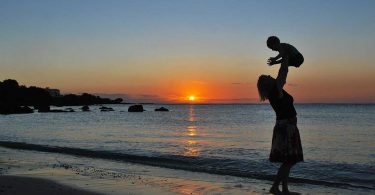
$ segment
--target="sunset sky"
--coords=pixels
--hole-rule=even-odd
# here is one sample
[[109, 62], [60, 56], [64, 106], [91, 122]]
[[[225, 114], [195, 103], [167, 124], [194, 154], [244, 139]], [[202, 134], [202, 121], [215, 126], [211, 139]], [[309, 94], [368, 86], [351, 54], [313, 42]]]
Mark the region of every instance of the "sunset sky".
[[145, 101], [175, 103], [189, 102], [189, 96], [194, 96], [197, 103], [259, 103], [256, 85], [257, 77], [262, 74], [268, 74], [276, 77], [279, 65], [270, 67], [265, 64], [268, 57], [278, 55], [266, 47], [266, 38], [271, 35], [277, 35], [281, 40], [297, 47], [305, 57], [305, 63], [299, 68], [290, 68], [286, 88], [294, 97], [297, 102], [375, 102], [375, 0], [349, 1], [340, 0], [304, 1], [285, 1], [211, 0], [122, 0], [116, 1], [104, 0], [100, 1], [88, 0], [24, 0], [0, 0], [0, 80], [11, 78], [24, 85], [57, 88], [64, 93], [76, 93], [121, 94], [130, 101]]

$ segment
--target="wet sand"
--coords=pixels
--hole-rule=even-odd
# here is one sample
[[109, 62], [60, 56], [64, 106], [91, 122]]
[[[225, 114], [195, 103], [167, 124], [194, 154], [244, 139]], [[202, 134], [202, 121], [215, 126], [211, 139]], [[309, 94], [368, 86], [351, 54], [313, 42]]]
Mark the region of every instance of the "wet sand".
[[73, 188], [69, 186], [60, 184], [50, 180], [37, 178], [28, 177], [12, 176], [0, 176], [0, 194], [18, 195], [29, 194], [52, 194], [56, 195], [60, 194], [81, 195], [98, 195], [99, 193], [92, 192], [85, 190]]
[[[159, 194], [163, 195], [176, 194], [182, 194], [186, 195], [197, 194], [215, 194], [219, 195], [234, 194], [244, 195], [261, 194], [269, 194], [268, 190], [271, 185], [270, 181], [259, 180], [255, 179], [211, 174], [164, 168], [142, 165], [134, 163], [129, 163], [98, 159], [84, 158], [75, 156], [49, 153], [20, 150], [8, 149], [0, 147], [0, 194], [127, 194], [140, 195]], [[305, 194], [369, 194], [370, 191], [358, 191], [358, 189], [349, 189], [335, 188], [319, 185], [297, 184], [291, 183], [290, 189]]]
[[10, 177], [19, 179], [16, 181], [7, 181], [3, 184], [4, 188], [4, 193], [13, 194], [29, 194], [22, 191], [13, 191], [27, 181], [27, 188], [33, 188], [28, 192], [36, 192], [32, 194], [73, 194], [75, 189], [78, 194], [84, 193], [111, 194], [124, 194], [143, 195], [155, 194], [168, 195], [185, 194], [189, 195], [194, 194], [266, 194], [265, 185], [262, 184], [255, 188], [253, 183], [246, 184], [249, 180], [244, 181], [240, 183], [231, 177], [179, 170], [147, 166], [137, 164], [78, 157], [74, 156], [49, 153], [8, 149], [0, 147], [0, 176], [5, 178]]

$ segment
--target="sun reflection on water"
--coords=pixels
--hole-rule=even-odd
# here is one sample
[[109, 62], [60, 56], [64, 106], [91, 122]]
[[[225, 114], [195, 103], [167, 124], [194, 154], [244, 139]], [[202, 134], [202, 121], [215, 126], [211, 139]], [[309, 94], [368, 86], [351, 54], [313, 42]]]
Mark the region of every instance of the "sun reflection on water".
[[183, 155], [186, 156], [199, 156], [201, 150], [198, 146], [197, 148], [198, 142], [198, 140], [196, 140], [196, 136], [198, 135], [198, 129], [197, 125], [193, 124], [196, 122], [194, 111], [194, 107], [195, 106], [191, 105], [189, 107], [187, 122], [188, 120], [189, 124], [186, 129], [186, 136], [187, 134], [189, 138], [185, 140], [184, 141], [185, 147], [184, 145], [184, 150]]
[[187, 132], [189, 136], [196, 136], [197, 134], [197, 126], [188, 126], [187, 128]]

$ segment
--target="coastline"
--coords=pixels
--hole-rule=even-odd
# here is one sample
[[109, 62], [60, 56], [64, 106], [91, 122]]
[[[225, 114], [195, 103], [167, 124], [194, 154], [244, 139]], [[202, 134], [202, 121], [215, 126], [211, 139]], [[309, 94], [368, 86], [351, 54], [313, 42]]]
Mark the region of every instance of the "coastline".
[[[36, 182], [33, 190], [50, 190], [54, 186], [61, 191], [53, 191], [59, 194], [67, 194], [68, 190], [92, 194], [135, 194], [139, 195], [158, 194], [166, 195], [173, 194], [267, 194], [258, 188], [254, 188], [252, 184], [247, 186], [237, 183], [231, 177], [227, 177], [184, 171], [147, 166], [137, 164], [87, 158], [42, 152], [8, 149], [0, 147], [0, 177], [12, 177], [23, 178], [19, 181]], [[20, 183], [5, 183], [1, 186], [20, 186]], [[42, 181], [43, 185], [38, 184], [40, 178]], [[0, 193], [6, 193], [5, 191]]]
[[[23, 191], [10, 191], [17, 189], [28, 189], [27, 192], [37, 192], [34, 194], [143, 194], [235, 194], [269, 194], [268, 189], [271, 185], [270, 181], [219, 175], [163, 168], [151, 166], [107, 160], [43, 152], [8, 149], [0, 147], [0, 187], [1, 193], [17, 194], [24, 194]], [[358, 189], [342, 188], [337, 188], [320, 185], [315, 185], [295, 183], [291, 183], [291, 190], [304, 194], [368, 194], [370, 191], [358, 191]]]

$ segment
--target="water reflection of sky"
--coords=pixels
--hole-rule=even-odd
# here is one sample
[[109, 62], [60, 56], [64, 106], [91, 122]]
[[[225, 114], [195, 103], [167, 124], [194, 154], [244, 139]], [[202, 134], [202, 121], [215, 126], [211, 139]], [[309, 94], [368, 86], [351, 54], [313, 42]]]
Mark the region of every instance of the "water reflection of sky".
[[[151, 111], [160, 105], [145, 105], [145, 109], [150, 111], [141, 113], [127, 113], [128, 105], [111, 105], [116, 112], [101, 113], [98, 106], [91, 106], [91, 112], [58, 113], [37, 113], [25, 115], [12, 115], [0, 116], [0, 136], [2, 140], [7, 140], [57, 146], [105, 150], [143, 155], [158, 154], [215, 157], [221, 157], [233, 159], [248, 159], [263, 160], [268, 158], [272, 137], [272, 131], [275, 115], [270, 105], [167, 105], [171, 112], [162, 113]], [[310, 160], [330, 162], [370, 164], [374, 164], [375, 160], [374, 149], [374, 105], [305, 105], [297, 104], [296, 108], [299, 115], [298, 122], [306, 161]], [[79, 106], [71, 108], [79, 110]]]

